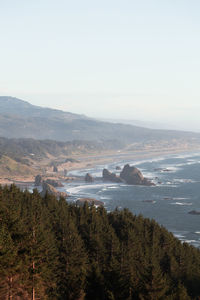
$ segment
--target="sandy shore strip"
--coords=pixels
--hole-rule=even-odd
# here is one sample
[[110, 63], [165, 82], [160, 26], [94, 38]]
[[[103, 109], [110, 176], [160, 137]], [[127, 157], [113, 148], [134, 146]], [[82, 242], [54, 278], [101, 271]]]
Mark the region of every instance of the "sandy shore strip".
[[[163, 157], [170, 155], [181, 154], [185, 155], [187, 154], [191, 154], [195, 152], [200, 152], [200, 149], [165, 149], [159, 150], [155, 149], [151, 151], [143, 150], [145, 151], [109, 151], [98, 153], [94, 153], [82, 155], [73, 155], [73, 158], [78, 161], [62, 163], [58, 165], [58, 173], [53, 173], [52, 171], [48, 171], [43, 175], [46, 177], [54, 177], [58, 180], [68, 180], [60, 174], [66, 169], [68, 174], [69, 171], [93, 168], [97, 165], [102, 165], [115, 162], [117, 163], [122, 160], [128, 160], [126, 161], [135, 160], [151, 159]], [[31, 175], [23, 176], [13, 176], [0, 176], [0, 185], [6, 185], [15, 184], [19, 186], [23, 186], [27, 187], [35, 183], [34, 182], [35, 176], [29, 176]], [[38, 174], [42, 173], [38, 169]]]
[[172, 155], [181, 154], [185, 155], [194, 153], [195, 152], [200, 152], [200, 149], [182, 150], [184, 149], [171, 149], [173, 150], [153, 151], [143, 151], [127, 152], [121, 151], [123, 152], [110, 152], [106, 153], [96, 154], [81, 156], [74, 157], [80, 162], [76, 163], [67, 163], [61, 164], [58, 168], [59, 171], [64, 171], [62, 170], [67, 169], [69, 171], [74, 171], [72, 170], [91, 168], [95, 167], [97, 165], [101, 165], [109, 163], [113, 163], [116, 162], [116, 165], [119, 161], [124, 160], [137, 160], [150, 159], [168, 156]]

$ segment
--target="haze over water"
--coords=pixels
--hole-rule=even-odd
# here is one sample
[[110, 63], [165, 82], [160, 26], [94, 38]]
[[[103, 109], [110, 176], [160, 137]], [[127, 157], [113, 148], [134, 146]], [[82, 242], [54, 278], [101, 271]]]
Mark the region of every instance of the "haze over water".
[[127, 161], [123, 160], [107, 165], [102, 165], [92, 169], [73, 171], [72, 175], [85, 175], [88, 171], [94, 176], [101, 176], [104, 167], [117, 173], [115, 169], [117, 165], [122, 167], [127, 163], [137, 166], [141, 170], [145, 177], [151, 178], [157, 185], [153, 187], [139, 186], [133, 186], [125, 184], [120, 184], [105, 182], [99, 180], [91, 184], [80, 182], [66, 184], [65, 189], [71, 196], [71, 200], [74, 201], [79, 197], [90, 197], [104, 202], [105, 206], [108, 211], [113, 210], [117, 207], [121, 209], [125, 207], [129, 209], [135, 214], [142, 214], [146, 217], [155, 219], [159, 223], [165, 227], [181, 240], [200, 248], [200, 215], [193, 215], [187, 213], [193, 210], [200, 211], [200, 178], [199, 174], [200, 160], [200, 153], [194, 153], [183, 155], [173, 155], [152, 159], [140, 161]]

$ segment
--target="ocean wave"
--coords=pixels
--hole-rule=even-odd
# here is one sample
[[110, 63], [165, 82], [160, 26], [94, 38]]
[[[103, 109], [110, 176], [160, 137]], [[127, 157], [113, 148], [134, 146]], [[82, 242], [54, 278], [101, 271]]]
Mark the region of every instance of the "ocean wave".
[[172, 187], [176, 187], [179, 185], [174, 183], [175, 182], [169, 181], [165, 181], [167, 182], [162, 182], [160, 185], [160, 186], [165, 187], [170, 187], [168, 186]]
[[154, 200], [142, 200], [142, 202], [155, 204], [157, 202]]
[[100, 200], [110, 200], [111, 198], [107, 196], [100, 196], [100, 198], [99, 196]]
[[108, 189], [118, 189], [120, 187], [118, 186], [108, 186]]
[[193, 243], [198, 245], [199, 243], [200, 245], [200, 242], [196, 240], [192, 240], [186, 239], [182, 242], [190, 243], [188, 244], [193, 244]]
[[194, 152], [192, 153], [178, 154], [177, 156], [177, 154], [172, 157], [180, 159], [190, 158], [193, 158], [194, 160], [194, 157], [199, 157], [200, 155], [200, 153], [198, 152]]
[[182, 202], [176, 202], [172, 203], [169, 204], [173, 205], [177, 205], [184, 206], [189, 206], [193, 204], [194, 203], [188, 203], [184, 202], [186, 203]]
[[166, 164], [168, 165], [163, 165], [159, 168], [163, 169], [160, 171], [163, 173], [169, 173], [167, 172], [171, 173], [175, 173], [179, 170], [181, 169], [176, 165]]
[[173, 182], [182, 183], [195, 183], [196, 181], [192, 179], [191, 179], [177, 178], [173, 180]]
[[174, 197], [173, 200], [186, 200], [191, 198], [183, 197]]
[[[88, 189], [95, 189], [104, 187], [108, 186], [107, 187], [111, 184], [100, 183], [98, 184], [88, 184], [76, 186], [69, 187], [65, 187], [66, 192], [70, 193], [71, 194], [76, 194], [80, 192], [81, 191]], [[101, 189], [104, 190], [104, 189], [105, 188]]]
[[182, 239], [186, 237], [185, 236], [181, 234], [175, 234], [174, 232], [174, 236], [178, 238], [178, 239]]

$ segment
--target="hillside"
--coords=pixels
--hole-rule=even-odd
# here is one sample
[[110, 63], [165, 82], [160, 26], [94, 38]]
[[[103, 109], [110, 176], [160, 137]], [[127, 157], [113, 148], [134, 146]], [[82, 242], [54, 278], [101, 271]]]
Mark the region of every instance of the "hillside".
[[199, 142], [200, 140], [200, 134], [198, 134], [187, 132], [164, 130], [156, 130], [124, 124], [117, 124], [98, 121], [84, 116], [58, 110], [31, 105], [27, 102], [11, 97], [0, 96], [0, 136], [11, 138], [30, 138], [43, 140], [48, 139], [65, 142], [66, 141], [78, 140], [97, 141], [117, 140], [125, 145], [135, 142], [153, 141], [157, 141], [164, 139], [169, 141], [173, 139], [186, 139]]
[[7, 156], [3, 155], [0, 158], [0, 176], [6, 177], [13, 176], [21, 176], [36, 175], [36, 171], [30, 167], [20, 162], [18, 162], [14, 160]]
[[96, 152], [104, 150], [111, 150], [114, 148], [119, 148], [123, 145], [116, 141], [112, 140], [105, 143], [101, 141], [80, 141], [82, 140], [77, 141], [61, 142], [50, 140], [21, 139], [11, 139], [0, 137], [0, 155], [5, 155], [10, 157], [20, 162], [28, 163], [27, 159], [39, 160], [43, 158], [48, 158], [49, 156], [58, 157], [62, 155], [66, 156], [76, 154], [85, 154], [93, 152]]
[[182, 243], [164, 228], [160, 226], [153, 220], [146, 219], [141, 216], [135, 216], [126, 209], [121, 211], [117, 210], [109, 213], [102, 207], [90, 207], [86, 204], [82, 207], [71, 205], [63, 198], [57, 199], [53, 196], [47, 194], [43, 199], [35, 189], [32, 194], [27, 191], [23, 192], [11, 184], [10, 188], [0, 186], [0, 290], [0, 299], [34, 299], [55, 299], [106, 300], [113, 299], [117, 300], [144, 299], [154, 300], [168, 299], [181, 300], [200, 299], [200, 250], [186, 244]]

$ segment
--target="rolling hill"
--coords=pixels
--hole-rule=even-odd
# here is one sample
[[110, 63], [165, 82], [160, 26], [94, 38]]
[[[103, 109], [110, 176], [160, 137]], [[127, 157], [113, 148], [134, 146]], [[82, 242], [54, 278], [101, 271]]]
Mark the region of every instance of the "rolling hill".
[[65, 142], [68, 141], [77, 140], [98, 141], [117, 140], [125, 145], [130, 144], [135, 142], [156, 141], [163, 139], [167, 140], [178, 139], [200, 140], [200, 134], [194, 133], [169, 130], [157, 130], [124, 124], [104, 122], [89, 118], [85, 116], [48, 108], [41, 107], [32, 105], [25, 101], [16, 98], [4, 96], [0, 96], [0, 136], [10, 138], [30, 138], [42, 140], [48, 139]]

